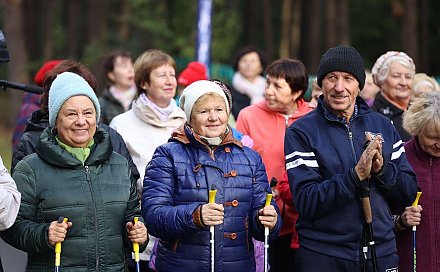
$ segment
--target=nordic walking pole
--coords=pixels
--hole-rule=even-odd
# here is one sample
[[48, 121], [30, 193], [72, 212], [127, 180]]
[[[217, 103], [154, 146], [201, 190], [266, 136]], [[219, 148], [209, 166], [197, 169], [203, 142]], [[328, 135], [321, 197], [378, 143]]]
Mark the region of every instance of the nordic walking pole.
[[[416, 272], [416, 228], [417, 230], [416, 226], [414, 226], [412, 227], [413, 237], [413, 272]], [[412, 205], [412, 206], [416, 207], [418, 204], [418, 202], [422, 193], [423, 192], [419, 191], [418, 190], [416, 198]]]
[[[61, 242], [57, 242], [55, 245], [55, 272], [59, 272], [60, 267], [61, 249]], [[68, 218], [62, 217], [61, 215], [57, 221], [57, 223], [68, 222]]]
[[[269, 235], [269, 228], [265, 226], [264, 231], [264, 272], [267, 272], [268, 270], [268, 251], [269, 245], [268, 241]], [[272, 198], [272, 194], [270, 193], [269, 192], [266, 196], [266, 198], [265, 207], [270, 205]]]
[[[139, 247], [139, 243], [135, 242], [133, 242], [133, 250], [135, 258], [136, 270], [138, 272], [140, 272], [140, 262]], [[135, 225], [138, 222], [139, 218], [140, 217], [134, 217], [133, 221]]]
[[[371, 254], [373, 269], [373, 271], [377, 272], [378, 270], [377, 265], [377, 261], [375, 248], [375, 244], [373, 232], [372, 221], [372, 212], [370, 200], [370, 195], [369, 180], [368, 183], [361, 186], [361, 200], [365, 218], [366, 228], [368, 232], [368, 240], [369, 240], [368, 244], [371, 250]], [[364, 251], [364, 255], [366, 258], [367, 249], [369, 248], [365, 247], [364, 246], [363, 253]], [[366, 262], [365, 264], [364, 269], [366, 266]]]
[[[210, 226], [210, 232], [211, 240], [210, 238], [211, 250], [211, 271], [213, 272], [215, 271], [214, 267], [215, 267], [214, 261], [215, 263], [215, 228], [214, 226]], [[215, 203], [215, 198], [217, 191], [214, 185], [213, 186], [212, 184], [211, 189], [209, 192], [209, 203]]]

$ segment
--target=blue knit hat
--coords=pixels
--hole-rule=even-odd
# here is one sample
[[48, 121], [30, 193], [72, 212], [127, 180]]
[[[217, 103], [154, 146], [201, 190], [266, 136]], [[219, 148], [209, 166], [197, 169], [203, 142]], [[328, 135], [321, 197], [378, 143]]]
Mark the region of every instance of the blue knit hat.
[[65, 72], [58, 75], [52, 83], [49, 92], [48, 106], [49, 110], [49, 123], [51, 127], [55, 126], [56, 119], [60, 109], [65, 102], [67, 100], [71, 97], [79, 95], [84, 95], [90, 98], [93, 103], [95, 107], [96, 113], [96, 119], [98, 123], [100, 116], [100, 105], [97, 97], [91, 86], [87, 83], [85, 79], [77, 74], [70, 72]]

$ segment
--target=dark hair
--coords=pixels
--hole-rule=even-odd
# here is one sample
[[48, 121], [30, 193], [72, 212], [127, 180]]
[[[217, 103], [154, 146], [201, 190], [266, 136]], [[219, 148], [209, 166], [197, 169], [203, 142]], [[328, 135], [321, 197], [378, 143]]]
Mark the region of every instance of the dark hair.
[[238, 71], [238, 64], [241, 58], [245, 55], [249, 53], [255, 52], [258, 54], [262, 68], [262, 70], [263, 72], [267, 64], [267, 60], [264, 52], [257, 47], [253, 45], [249, 45], [242, 48], [235, 54], [233, 62], [233, 66], [235, 71]]
[[94, 75], [90, 71], [87, 67], [80, 63], [72, 60], [63, 60], [58, 64], [50, 71], [46, 75], [43, 82], [43, 86], [44, 92], [41, 98], [41, 102], [40, 109], [44, 114], [48, 114], [48, 99], [50, 88], [57, 75], [66, 72], [71, 72], [77, 74], [85, 79], [86, 81], [91, 87], [96, 94], [98, 85], [97, 81]]
[[107, 76], [108, 73], [113, 71], [114, 69], [115, 61], [117, 57], [128, 58], [132, 60], [132, 56], [131, 56], [130, 52], [117, 50], [119, 51], [114, 51], [107, 55], [107, 56], [104, 60], [103, 64], [105, 75]]
[[303, 97], [308, 88], [308, 77], [306, 68], [302, 62], [298, 60], [294, 59], [278, 59], [269, 65], [266, 70], [266, 75], [276, 78], [284, 78], [289, 85], [291, 89], [292, 93], [301, 90], [302, 92], [301, 96], [297, 99], [299, 99]]

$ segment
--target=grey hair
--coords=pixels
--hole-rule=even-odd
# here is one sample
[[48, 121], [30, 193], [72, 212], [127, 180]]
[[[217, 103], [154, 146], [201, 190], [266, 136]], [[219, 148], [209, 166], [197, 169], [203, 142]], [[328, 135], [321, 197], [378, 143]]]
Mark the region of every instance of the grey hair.
[[388, 51], [388, 52], [379, 57], [373, 67], [371, 72], [373, 77], [374, 83], [379, 86], [383, 86], [382, 85], [388, 76], [391, 63], [396, 62], [402, 65], [407, 68], [411, 70], [411, 76], [414, 77], [415, 73], [415, 66], [414, 62], [411, 57], [409, 57], [406, 53], [402, 52], [394, 51]]
[[431, 127], [435, 129], [436, 131], [440, 131], [440, 92], [435, 91], [435, 92], [424, 93], [416, 99], [414, 101], [403, 115], [403, 126], [406, 131], [412, 135], [418, 135], [422, 133], [425, 128]]

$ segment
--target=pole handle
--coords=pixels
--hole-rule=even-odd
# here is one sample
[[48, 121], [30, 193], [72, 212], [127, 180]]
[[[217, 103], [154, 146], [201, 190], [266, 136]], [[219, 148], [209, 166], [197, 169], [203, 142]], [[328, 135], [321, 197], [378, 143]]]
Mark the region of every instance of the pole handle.
[[[61, 242], [57, 242], [55, 245], [55, 266], [60, 266], [61, 252], [62, 251], [61, 246], [62, 243]], [[57, 221], [57, 223], [68, 222], [68, 218], [62, 216], [61, 215]]]
[[[417, 206], [422, 193], [421, 191], [418, 191], [416, 197], [416, 198], [412, 204], [412, 206], [416, 207]], [[415, 232], [417, 228], [417, 226], [413, 226], [412, 229], [413, 232]]]
[[[140, 258], [139, 251], [139, 243], [135, 242], [133, 242], [133, 250], [135, 257], [135, 261], [138, 262], [139, 262]], [[135, 224], [139, 221], [139, 217], [135, 216], [137, 217], [134, 217], [133, 222]]]
[[209, 203], [215, 203], [215, 199], [217, 191], [215, 188], [214, 190], [210, 190], [209, 193]]
[[416, 197], [416, 198], [412, 204], [412, 206], [417, 206], [422, 193], [421, 191], [418, 191]]
[[273, 195], [270, 193], [269, 192], [266, 196], [265, 207], [270, 205]]
[[367, 198], [361, 198], [361, 200], [364, 212], [365, 220], [367, 224], [373, 223], [372, 222], [372, 214], [371, 205], [369, 197], [365, 197]]

